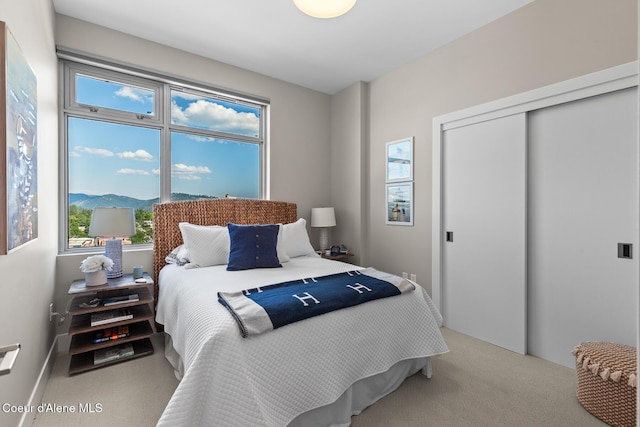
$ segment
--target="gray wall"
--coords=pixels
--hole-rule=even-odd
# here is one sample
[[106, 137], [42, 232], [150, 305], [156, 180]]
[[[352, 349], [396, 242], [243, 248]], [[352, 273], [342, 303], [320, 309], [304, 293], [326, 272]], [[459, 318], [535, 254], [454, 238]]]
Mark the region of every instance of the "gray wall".
[[[363, 196], [368, 208], [368, 263], [380, 269], [398, 274], [403, 271], [417, 274], [418, 281], [430, 291], [431, 264], [432, 117], [636, 60], [638, 56], [637, 41], [637, 0], [610, 1], [606, 0], [537, 0], [528, 5], [437, 50], [370, 82], [370, 125], [368, 190]], [[385, 143], [411, 135], [415, 136], [415, 200], [414, 227], [385, 226], [384, 214], [384, 161]]]
[[332, 96], [331, 105], [331, 126], [332, 132], [331, 155], [331, 206], [334, 206], [336, 213], [336, 226], [332, 233], [331, 244], [345, 244], [350, 252], [356, 255], [350, 260], [355, 264], [366, 265], [366, 228], [368, 216], [365, 212], [366, 206], [362, 197], [365, 193], [368, 169], [366, 153], [367, 140], [368, 90], [368, 83], [358, 82]]
[[[55, 263], [57, 248], [57, 220], [58, 216], [57, 189], [58, 118], [57, 63], [54, 47], [54, 15], [51, 2], [47, 0], [0, 0], [0, 20], [6, 22], [37, 78], [38, 133], [37, 137], [39, 230], [37, 239], [7, 255], [0, 256], [0, 346], [18, 342], [23, 346], [11, 375], [0, 376], [0, 404], [23, 405], [27, 404], [53, 341], [54, 331], [48, 315], [54, 291]], [[0, 426], [16, 426], [22, 416], [18, 413], [6, 413], [0, 406]], [[5, 165], [1, 169], [4, 174]]]

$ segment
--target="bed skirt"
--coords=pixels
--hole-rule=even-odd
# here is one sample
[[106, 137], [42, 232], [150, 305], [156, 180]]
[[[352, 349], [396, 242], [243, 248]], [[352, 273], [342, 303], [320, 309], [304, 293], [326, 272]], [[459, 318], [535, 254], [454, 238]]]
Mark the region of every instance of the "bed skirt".
[[[287, 427], [309, 427], [318, 426], [345, 427], [351, 425], [351, 415], [359, 415], [362, 411], [398, 388], [406, 378], [422, 370], [424, 376], [431, 377], [431, 357], [404, 360], [397, 363], [387, 371], [358, 381], [351, 385], [336, 401], [331, 404], [317, 408], [299, 415], [289, 423]], [[173, 367], [176, 378], [180, 381], [184, 374], [184, 366], [180, 357], [173, 347], [171, 336], [165, 332], [165, 356]]]

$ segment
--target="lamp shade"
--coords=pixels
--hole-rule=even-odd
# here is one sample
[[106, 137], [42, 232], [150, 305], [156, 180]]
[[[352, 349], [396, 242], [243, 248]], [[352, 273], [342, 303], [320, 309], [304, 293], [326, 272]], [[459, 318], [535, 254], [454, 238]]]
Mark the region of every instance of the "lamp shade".
[[334, 18], [342, 15], [348, 12], [355, 4], [357, 0], [293, 0], [295, 5], [304, 13], [315, 18]]
[[118, 278], [123, 276], [122, 265], [122, 240], [114, 237], [123, 237], [130, 236], [135, 234], [135, 216], [133, 208], [117, 208], [94, 208], [92, 215], [89, 232], [89, 236], [113, 237], [105, 241], [105, 255], [113, 261], [113, 265], [110, 271], [106, 273], [107, 278]]
[[120, 237], [130, 236], [135, 234], [135, 218], [133, 208], [100, 208], [94, 208], [92, 215], [89, 231], [89, 236]]
[[312, 208], [311, 217], [311, 227], [332, 227], [336, 226], [335, 212], [333, 207], [323, 207], [319, 208]]

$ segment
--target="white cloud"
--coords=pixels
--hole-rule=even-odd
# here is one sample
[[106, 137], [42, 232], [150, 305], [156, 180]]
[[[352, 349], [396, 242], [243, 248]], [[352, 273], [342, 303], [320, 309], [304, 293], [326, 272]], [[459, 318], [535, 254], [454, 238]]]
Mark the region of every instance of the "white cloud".
[[229, 133], [256, 136], [259, 134], [259, 119], [254, 113], [244, 112], [239, 112], [235, 110], [216, 103], [210, 102], [203, 99], [200, 99], [189, 104], [187, 108], [183, 109], [172, 101], [172, 116], [176, 123], [188, 126], [190, 125], [195, 127], [221, 131]]
[[139, 149], [134, 152], [128, 151], [120, 153], [117, 153], [117, 156], [121, 158], [137, 160], [146, 161], [150, 161], [154, 160], [154, 156], [142, 149]]
[[174, 164], [172, 168], [173, 172], [184, 173], [188, 173], [209, 174], [213, 172], [206, 166], [189, 166], [181, 163], [179, 164]]
[[125, 168], [121, 168], [123, 169], [119, 169], [116, 173], [118, 174], [125, 175], [141, 175], [146, 176], [151, 174], [147, 171], [138, 169]]
[[126, 98], [133, 101], [143, 103], [147, 102], [151, 102], [151, 94], [146, 90], [142, 90], [134, 87], [128, 86], [123, 86], [115, 92], [115, 95], [121, 97]]
[[76, 154], [81, 153], [83, 153], [100, 157], [110, 157], [115, 156], [113, 152], [109, 150], [100, 148], [94, 148], [78, 146], [79, 147], [75, 147]]
[[214, 142], [216, 141], [220, 143], [224, 142], [225, 141], [217, 138], [201, 136], [199, 135], [185, 134], [185, 135], [188, 139], [200, 142]]
[[201, 176], [184, 174], [180, 174], [182, 175], [177, 175], [176, 178], [182, 180], [201, 180], [202, 178]]
[[210, 174], [213, 172], [206, 166], [191, 166], [179, 163], [172, 165], [172, 175], [178, 179], [185, 180], [198, 180], [203, 179], [201, 175], [206, 174]]

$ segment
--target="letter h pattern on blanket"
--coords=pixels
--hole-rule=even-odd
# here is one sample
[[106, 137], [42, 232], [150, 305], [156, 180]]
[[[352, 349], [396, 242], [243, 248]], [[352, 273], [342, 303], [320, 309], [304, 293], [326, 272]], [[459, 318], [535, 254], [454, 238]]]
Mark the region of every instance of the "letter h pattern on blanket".
[[293, 295], [293, 298], [294, 297], [301, 301], [302, 303], [305, 307], [309, 306], [309, 304], [305, 301], [309, 299], [314, 301], [316, 305], [317, 304], [321, 304], [319, 303], [321, 302], [307, 292], [304, 292], [304, 297], [299, 296], [296, 294]]

